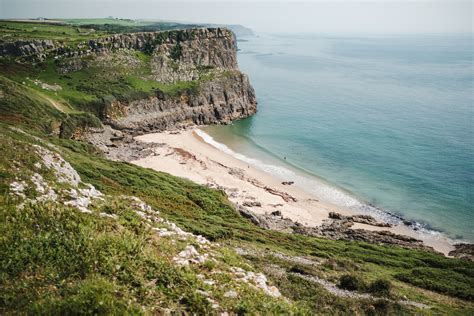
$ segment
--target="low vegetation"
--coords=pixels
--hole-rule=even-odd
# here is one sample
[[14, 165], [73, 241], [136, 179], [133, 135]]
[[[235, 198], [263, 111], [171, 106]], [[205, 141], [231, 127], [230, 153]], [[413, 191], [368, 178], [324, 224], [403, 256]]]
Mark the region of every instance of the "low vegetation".
[[[338, 241], [267, 230], [257, 227], [238, 213], [223, 192], [198, 185], [187, 180], [127, 163], [107, 160], [96, 148], [72, 137], [83, 128], [100, 125], [99, 119], [105, 106], [116, 99], [128, 101], [159, 93], [175, 96], [195, 91], [203, 81], [182, 82], [163, 84], [147, 79], [150, 55], [141, 52], [125, 55], [136, 68], [109, 66], [93, 67], [63, 75], [57, 71], [58, 65], [51, 59], [35, 65], [0, 61], [0, 176], [0, 314], [153, 314], [171, 311], [178, 313], [212, 314], [222, 310], [237, 314], [464, 314], [474, 314], [474, 262], [443, 257], [438, 253], [348, 241]], [[22, 203], [12, 192], [11, 183], [26, 175], [32, 176], [35, 169], [52, 185], [62, 187], [50, 169], [35, 167], [40, 157], [31, 149], [34, 144], [45, 146], [61, 155], [79, 174], [84, 183], [90, 183], [106, 197], [91, 206], [91, 213], [82, 213], [76, 208], [55, 202]], [[203, 236], [212, 242], [215, 259], [184, 267], [176, 264], [172, 258], [188, 244], [197, 246], [195, 242], [174, 237], [157, 237], [153, 228], [162, 228], [163, 223], [145, 221], [123, 196], [135, 196], [145, 202], [165, 220], [172, 221], [187, 232]], [[273, 297], [254, 287], [238, 283], [231, 272], [231, 266], [264, 273], [285, 298]], [[322, 284], [331, 284], [355, 293], [368, 294], [364, 299], [337, 295]], [[53, 91], [42, 89], [34, 80], [62, 86], [61, 90]], [[75, 20], [70, 22], [81, 26], [97, 22]], [[13, 22], [1, 22], [5, 33]], [[34, 198], [39, 193], [32, 189], [25, 194]], [[214, 278], [215, 284], [203, 282], [207, 278]], [[124, 26], [118, 22], [110, 25]]]

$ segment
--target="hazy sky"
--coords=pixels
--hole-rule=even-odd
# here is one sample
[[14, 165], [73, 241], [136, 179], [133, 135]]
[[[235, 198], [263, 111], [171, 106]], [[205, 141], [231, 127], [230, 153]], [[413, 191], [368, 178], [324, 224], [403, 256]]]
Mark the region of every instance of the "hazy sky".
[[430, 0], [368, 1], [346, 0], [318, 1], [271, 1], [267, 0], [255, 1], [234, 1], [227, 0], [215, 1], [195, 0], [197, 1], [125, 0], [0, 0], [0, 18], [29, 18], [41, 16], [51, 18], [76, 18], [113, 16], [122, 18], [171, 20], [187, 22], [199, 22], [237, 24], [248, 26], [258, 32], [273, 32], [364, 33], [441, 33], [472, 32], [473, 14], [473, 1], [443, 0], [434, 1]]

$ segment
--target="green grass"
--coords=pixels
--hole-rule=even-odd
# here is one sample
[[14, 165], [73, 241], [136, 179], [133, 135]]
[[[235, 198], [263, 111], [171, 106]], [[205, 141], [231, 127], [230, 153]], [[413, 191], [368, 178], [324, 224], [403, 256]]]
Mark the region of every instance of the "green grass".
[[[358, 265], [359, 272], [365, 279], [375, 267], [383, 270], [384, 276], [392, 280], [401, 272], [408, 272], [423, 267], [443, 272], [443, 278], [436, 281], [447, 285], [454, 279], [457, 285], [462, 285], [467, 292], [472, 291], [474, 282], [473, 275], [474, 263], [466, 261], [447, 258], [439, 254], [424, 251], [374, 245], [358, 242], [335, 241], [299, 235], [285, 234], [258, 228], [239, 215], [229, 203], [223, 193], [205, 188], [188, 181], [125, 163], [113, 163], [103, 159], [87, 158], [82, 148], [73, 147], [60, 140], [59, 144], [70, 148], [67, 154], [68, 159], [85, 179], [102, 190], [111, 194], [116, 194], [125, 192], [139, 196], [188, 230], [216, 241], [250, 245], [262, 249], [267, 248], [286, 253], [311, 256], [316, 259], [348, 261]], [[432, 288], [428, 282], [419, 282], [417, 286], [464, 298], [465, 297], [448, 292], [441, 288]], [[460, 280], [461, 274], [465, 281]]]
[[83, 28], [75, 26], [67, 25], [53, 24], [37, 22], [21, 22], [0, 20], [0, 39], [6, 41], [12, 41], [22, 39], [46, 39], [76, 42], [104, 36], [106, 32], [92, 30], [88, 28]]
[[[198, 80], [188, 81], [180, 81], [173, 83], [162, 83], [148, 78], [150, 56], [142, 52], [123, 52], [124, 56], [133, 60], [139, 66], [129, 67], [121, 63], [119, 56], [112, 57], [112, 62], [98, 64], [87, 58], [82, 59], [91, 64], [84, 69], [61, 75], [58, 71], [58, 63], [52, 59], [34, 65], [30, 64], [22, 64], [6, 60], [0, 61], [0, 67], [2, 74], [11, 80], [37, 91], [56, 101], [70, 112], [89, 112], [98, 117], [102, 117], [107, 107], [112, 101], [117, 100], [128, 102], [149, 97], [155, 95], [155, 89], [171, 97], [176, 98], [184, 94], [188, 95], [198, 93], [200, 85], [206, 81], [213, 80], [216, 76], [208, 69], [201, 70], [201, 75]], [[52, 85], [59, 85], [62, 89], [58, 91], [43, 90], [39, 85], [35, 84], [35, 80]], [[225, 80], [230, 74], [226, 73], [222, 75]]]
[[[402, 314], [423, 312], [385, 300], [360, 301], [336, 297], [318, 285], [294, 274], [316, 276], [337, 284], [342, 276], [351, 275], [365, 283], [364, 290], [388, 296], [395, 301], [404, 297], [433, 306], [433, 313], [458, 314], [473, 314], [474, 263], [445, 257], [437, 253], [356, 242], [338, 241], [266, 230], [257, 227], [241, 216], [223, 193], [174, 176], [122, 162], [113, 162], [103, 158], [97, 149], [88, 144], [70, 139], [83, 128], [101, 124], [98, 120], [109, 103], [115, 100], [130, 101], [150, 96], [159, 90], [170, 97], [199, 93], [199, 86], [207, 80], [232, 78], [234, 72], [213, 74], [212, 69], [202, 69], [201, 80], [165, 84], [147, 79], [151, 56], [143, 52], [129, 52], [126, 58], [132, 58], [137, 67], [122, 66], [120, 55], [113, 55], [111, 61], [102, 65], [93, 64], [82, 70], [63, 75], [57, 72], [57, 63], [50, 59], [38, 64], [17, 63], [10, 60], [0, 62], [0, 198], [0, 314], [9, 312], [55, 314], [81, 313], [85, 314], [154, 313], [157, 306], [202, 314], [211, 313], [210, 305], [203, 297], [195, 294], [197, 289], [208, 289], [196, 274], [214, 275], [223, 284], [233, 285], [232, 277], [218, 271], [229, 266], [236, 266], [255, 271], [264, 271], [290, 301], [286, 303], [268, 297], [252, 289], [243, 287], [238, 301], [225, 298], [223, 290], [214, 290], [214, 294], [224, 308], [235, 313], [304, 314]], [[80, 213], [73, 209], [56, 204], [28, 205], [19, 213], [9, 193], [9, 184], [18, 177], [31, 177], [38, 159], [31, 150], [31, 143], [51, 142], [80, 174], [84, 182], [90, 183], [111, 198], [102, 205], [96, 205], [96, 210], [120, 216], [117, 220]], [[141, 219], [120, 198], [121, 194], [138, 196], [185, 230], [201, 235], [221, 244], [219, 262], [207, 262], [201, 266], [189, 269], [178, 268], [170, 260], [170, 254], [177, 251], [183, 242], [156, 241]], [[292, 256], [304, 256], [320, 263], [316, 265], [297, 264], [268, 254], [274, 252]], [[46, 36], [50, 29], [69, 28], [65, 35], [77, 40], [82, 35], [70, 33], [77, 27], [42, 25], [41, 36]], [[13, 23], [19, 30], [11, 32], [19, 36], [31, 36], [34, 24]], [[34, 84], [35, 80], [60, 85], [63, 89], [56, 92], [44, 90]], [[245, 248], [250, 253], [242, 258], [233, 251], [234, 246]], [[105, 21], [75, 20], [68, 23], [88, 25]], [[38, 139], [10, 130], [11, 126], [20, 127]], [[49, 170], [41, 170], [44, 179], [54, 182], [54, 176]], [[129, 27], [130, 21], [114, 20], [116, 27]], [[160, 281], [151, 289], [146, 285], [156, 278]], [[61, 103], [58, 110], [47, 98]], [[34, 190], [27, 195], [36, 196]]]
[[[174, 245], [151, 242], [141, 220], [129, 212], [123, 203], [109, 203], [104, 211], [119, 214], [119, 222], [80, 213], [73, 209], [55, 205], [29, 206], [21, 212], [17, 212], [7, 197], [8, 185], [17, 175], [16, 166], [31, 169], [35, 161], [27, 146], [33, 139], [8, 129], [7, 125], [0, 124], [0, 148], [4, 155], [0, 158], [2, 207], [1, 246], [2, 257], [0, 279], [2, 283], [1, 304], [5, 310], [11, 310], [14, 305], [21, 310], [33, 313], [38, 310], [62, 313], [91, 306], [95, 310], [113, 313], [119, 310], [135, 311], [138, 307], [152, 308], [152, 301], [163, 300], [165, 306], [176, 309], [191, 309], [206, 312], [207, 304], [189, 292], [202, 287], [192, 271], [183, 271], [166, 261], [160, 253], [169, 253]], [[104, 193], [112, 196], [135, 195], [149, 203], [165, 217], [176, 222], [184, 229], [199, 234], [230, 248], [237, 246], [260, 252], [273, 251], [312, 258], [322, 265], [295, 269], [294, 264], [270, 257], [247, 256], [246, 261], [230, 252], [223, 251], [223, 264], [261, 270], [273, 265], [281, 267], [290, 274], [283, 277], [266, 273], [270, 278], [294, 304], [293, 308], [301, 312], [336, 313], [411, 313], [410, 309], [393, 303], [367, 302], [338, 298], [316, 285], [289, 273], [296, 271], [336, 281], [344, 273], [355, 273], [369, 282], [382, 277], [392, 282], [394, 298], [403, 290], [404, 295], [429, 303], [438, 300], [437, 311], [466, 313], [474, 307], [468, 302], [420, 291], [420, 286], [456, 297], [459, 293], [447, 292], [442, 288], [432, 288], [428, 285], [435, 281], [454, 287], [464, 286], [467, 294], [471, 290], [473, 264], [466, 261], [450, 259], [434, 253], [355, 242], [335, 241], [260, 229], [239, 215], [222, 192], [201, 186], [189, 181], [126, 163], [109, 161], [100, 157], [94, 147], [80, 142], [52, 137], [47, 139], [61, 149], [63, 157], [73, 165], [85, 182], [91, 183]], [[251, 291], [237, 304], [222, 298], [222, 304], [235, 311], [256, 311], [261, 305], [276, 314], [286, 311], [290, 308], [264, 297], [255, 298], [256, 293]], [[443, 271], [443, 279], [434, 279], [429, 275], [413, 286], [409, 281], [401, 286], [397, 278], [400, 273], [409, 273], [421, 267]], [[152, 274], [165, 280], [166, 287], [159, 287], [147, 295], [144, 287]], [[119, 273], [113, 269], [115, 262], [127, 268]], [[99, 303], [106, 299], [112, 304], [101, 307]], [[213, 265], [203, 265], [204, 271], [215, 269]], [[180, 299], [178, 293], [189, 293], [184, 300]], [[40, 131], [34, 133], [44, 138]], [[111, 293], [122, 293], [117, 297]]]
[[[224, 259], [187, 268], [178, 267], [171, 259], [187, 243], [167, 238], [156, 238], [150, 227], [132, 208], [129, 201], [117, 196], [94, 204], [92, 214], [81, 213], [77, 209], [54, 203], [27, 204], [19, 211], [15, 201], [7, 196], [8, 186], [1, 186], [0, 219], [0, 313], [55, 314], [151, 314], [168, 309], [189, 313], [206, 314], [214, 313], [211, 304], [199, 291], [207, 291], [227, 310], [237, 313], [245, 307], [256, 313], [288, 314], [296, 312], [296, 308], [281, 300], [268, 297], [256, 289], [237, 284], [227, 270], [234, 261], [228, 262]], [[25, 177], [39, 159], [28, 144], [42, 141], [11, 130], [5, 124], [0, 124], [0, 147], [4, 155], [0, 157], [1, 183], [6, 185], [18, 176]], [[198, 274], [214, 278], [223, 285], [220, 289], [203, 283]], [[229, 288], [239, 292], [239, 300], [225, 298], [224, 294]], [[229, 250], [219, 248], [229, 257], [243, 265], [243, 260]], [[92, 147], [71, 142], [70, 147], [86, 151]], [[98, 216], [99, 212], [117, 215], [117, 219]], [[16, 167], [24, 168], [25, 172], [18, 175]], [[52, 180], [47, 175], [48, 170], [42, 170], [45, 179]], [[29, 192], [27, 196], [34, 196], [34, 192]]]
[[101, 126], [99, 120], [91, 114], [86, 112], [78, 112], [64, 113], [55, 108], [43, 97], [33, 89], [0, 76], [0, 89], [3, 93], [3, 96], [0, 100], [0, 117], [2, 121], [19, 126], [25, 126], [29, 128], [34, 128], [49, 134], [56, 134], [62, 137], [70, 138], [78, 128]]

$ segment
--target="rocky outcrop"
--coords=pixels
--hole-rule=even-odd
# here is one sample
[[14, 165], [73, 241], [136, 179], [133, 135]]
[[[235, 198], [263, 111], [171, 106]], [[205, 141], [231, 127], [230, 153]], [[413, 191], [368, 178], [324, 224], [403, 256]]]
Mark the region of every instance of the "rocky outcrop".
[[277, 211], [270, 214], [257, 215], [242, 207], [237, 208], [241, 215], [247, 218], [254, 224], [266, 229], [318, 237], [323, 237], [335, 240], [339, 240], [362, 241], [377, 244], [394, 245], [406, 248], [434, 251], [431, 247], [424, 245], [422, 241], [408, 236], [395, 234], [388, 231], [374, 231], [362, 229], [352, 229], [351, 227], [357, 222], [374, 226], [389, 227], [379, 222], [369, 215], [364, 215], [344, 216], [338, 213], [331, 213], [329, 219], [325, 220], [323, 224], [319, 226], [305, 226], [288, 218], [283, 217], [281, 212]]
[[448, 255], [453, 257], [467, 260], [474, 261], [474, 244], [460, 243], [462, 244], [456, 244], [454, 245], [455, 249], [451, 251]]
[[256, 99], [254, 90], [250, 84], [247, 76], [237, 71], [233, 71], [203, 82], [193, 89], [184, 91], [177, 96], [169, 95], [157, 91], [155, 96], [145, 99], [134, 101], [129, 103], [115, 102], [106, 110], [105, 121], [116, 129], [122, 130], [136, 134], [141, 134], [149, 132], [166, 130], [181, 125], [192, 124], [199, 125], [228, 123], [236, 119], [247, 117], [256, 113]]
[[236, 48], [236, 42], [234, 34], [229, 29], [219, 28], [203, 28], [199, 29], [193, 29], [153, 32], [147, 32], [123, 34], [117, 34], [81, 42], [75, 45], [62, 41], [44, 40], [22, 40], [0, 43], [0, 57], [18, 57], [41, 60], [48, 56], [59, 60], [67, 58], [76, 57], [93, 54], [104, 54], [125, 49], [142, 51], [153, 56], [153, 62], [155, 74], [163, 74], [163, 66], [167, 66], [169, 58], [180, 64], [175, 66], [193, 65], [195, 67], [213, 67], [225, 69], [237, 69]]
[[376, 220], [376, 219], [369, 215], [360, 214], [356, 215], [349, 216], [345, 216], [339, 213], [333, 212], [329, 212], [329, 218], [339, 220], [342, 222], [351, 224], [352, 226], [352, 223], [360, 223], [369, 225], [373, 226], [384, 227], [392, 227], [391, 223], [380, 222]]
[[[248, 78], [238, 70], [236, 53], [237, 49], [235, 36], [230, 30], [222, 28], [202, 28], [168, 31], [119, 34], [93, 39], [73, 45], [56, 41], [21, 41], [0, 44], [0, 56], [41, 59], [46, 56], [54, 58], [57, 72], [64, 75], [91, 67], [113, 74], [114, 69], [125, 69], [136, 75], [140, 80], [157, 81], [156, 88], [151, 92], [138, 94], [132, 98], [120, 98], [104, 101], [104, 108], [100, 110], [105, 123], [110, 125], [115, 129], [135, 134], [159, 131], [184, 125], [224, 124], [256, 113], [256, 96]], [[136, 50], [144, 53], [137, 55]], [[139, 68], [147, 70], [142, 73]]]
[[14, 42], [10, 42], [0, 43], [0, 57], [20, 57], [33, 56], [38, 59], [44, 59], [48, 53], [52, 51], [58, 47], [58, 43], [51, 40], [19, 40]]

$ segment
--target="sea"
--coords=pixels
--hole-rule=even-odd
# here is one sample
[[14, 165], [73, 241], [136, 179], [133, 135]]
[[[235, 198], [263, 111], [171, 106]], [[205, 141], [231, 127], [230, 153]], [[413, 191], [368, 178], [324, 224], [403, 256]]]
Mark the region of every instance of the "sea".
[[474, 99], [473, 38], [471, 34], [427, 35], [378, 35], [350, 36], [319, 34], [258, 34], [238, 41], [238, 60], [240, 69], [249, 76], [258, 99], [258, 114], [226, 126], [213, 126], [202, 129], [201, 135], [206, 141], [248, 163], [286, 181], [290, 181], [325, 201], [394, 222], [410, 221], [414, 229], [433, 235], [442, 234], [454, 240], [474, 241]]

